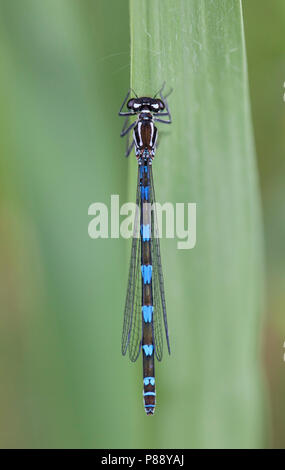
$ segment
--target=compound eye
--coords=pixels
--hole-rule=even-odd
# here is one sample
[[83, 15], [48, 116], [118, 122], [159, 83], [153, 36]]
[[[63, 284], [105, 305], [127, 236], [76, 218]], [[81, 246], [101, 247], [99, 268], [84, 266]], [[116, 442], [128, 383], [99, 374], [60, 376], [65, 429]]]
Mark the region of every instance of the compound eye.
[[131, 98], [133, 99], [130, 99], [127, 103], [127, 107], [128, 109], [132, 109], [132, 110], [134, 109], [135, 99]]
[[165, 106], [162, 100], [158, 99], [157, 101], [159, 106], [159, 110], [164, 110], [165, 108]]
[[160, 108], [159, 103], [155, 102], [156, 103], [152, 103], [151, 106], [151, 110], [154, 112], [158, 112]]

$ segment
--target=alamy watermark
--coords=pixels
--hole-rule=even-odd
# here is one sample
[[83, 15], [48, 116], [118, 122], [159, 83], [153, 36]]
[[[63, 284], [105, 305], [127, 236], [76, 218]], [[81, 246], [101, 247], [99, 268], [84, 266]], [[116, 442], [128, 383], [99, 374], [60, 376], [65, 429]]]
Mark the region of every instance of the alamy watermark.
[[[143, 224], [148, 223], [153, 223], [156, 236], [160, 238], [168, 238], [172, 239], [176, 237], [178, 239], [177, 246], [178, 249], [191, 249], [195, 247], [196, 243], [196, 203], [179, 203], [173, 204], [168, 201], [163, 204], [157, 203], [152, 204], [144, 203], [143, 213], [148, 215]], [[111, 195], [110, 208], [110, 216], [108, 207], [105, 203], [95, 202], [89, 205], [88, 211], [88, 215], [94, 216], [89, 223], [88, 228], [88, 234], [92, 239], [103, 238], [119, 238], [120, 236], [127, 239], [140, 236], [140, 220], [139, 222], [140, 211], [139, 207], [134, 203], [130, 202], [124, 204], [120, 207], [119, 195]]]

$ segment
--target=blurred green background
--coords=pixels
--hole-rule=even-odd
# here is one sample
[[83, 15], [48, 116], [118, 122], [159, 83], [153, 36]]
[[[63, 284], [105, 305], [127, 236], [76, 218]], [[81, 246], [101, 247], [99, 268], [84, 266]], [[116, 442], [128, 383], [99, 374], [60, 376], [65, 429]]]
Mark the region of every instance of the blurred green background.
[[267, 313], [263, 339], [264, 347], [264, 360], [266, 367], [268, 382], [271, 413], [271, 424], [272, 438], [269, 445], [283, 449], [285, 445], [285, 406], [284, 402], [285, 384], [285, 371], [283, 357], [285, 350], [285, 319], [284, 315], [285, 303], [285, 252], [283, 246], [285, 235], [285, 224], [284, 211], [282, 207], [285, 196], [285, 181], [284, 177], [285, 163], [284, 159], [285, 151], [285, 104], [284, 100], [285, 56], [284, 34], [285, 24], [285, 3], [281, 0], [276, 0], [270, 3], [263, 0], [243, 0], [243, 6], [247, 52], [251, 103], [259, 172], [265, 233], [266, 265], [267, 282], [266, 287], [267, 304], [266, 309]]
[[[124, 144], [118, 137], [122, 125], [116, 113], [130, 80], [129, 9], [128, 0], [50, 0], [44, 3], [33, 0], [0, 0], [0, 7], [1, 106], [0, 177], [0, 271], [1, 275], [0, 322], [0, 447], [80, 447], [115, 448], [139, 446], [142, 441], [140, 430], [149, 426], [138, 397], [141, 392], [140, 364], [131, 367], [120, 354], [122, 317], [128, 266], [129, 244], [122, 240], [91, 240], [87, 234], [89, 204], [96, 201], [109, 203], [111, 194], [120, 194], [121, 203], [127, 200], [126, 163], [123, 158]], [[266, 368], [269, 403], [269, 418], [266, 423], [264, 447], [285, 447], [284, 361], [285, 320], [282, 314], [285, 304], [284, 218], [280, 207], [284, 198], [284, 106], [283, 102], [285, 5], [283, 1], [245, 0], [243, 4], [251, 100], [265, 227], [267, 313], [263, 337], [263, 360]], [[164, 446], [160, 440], [154, 440], [154, 446]]]

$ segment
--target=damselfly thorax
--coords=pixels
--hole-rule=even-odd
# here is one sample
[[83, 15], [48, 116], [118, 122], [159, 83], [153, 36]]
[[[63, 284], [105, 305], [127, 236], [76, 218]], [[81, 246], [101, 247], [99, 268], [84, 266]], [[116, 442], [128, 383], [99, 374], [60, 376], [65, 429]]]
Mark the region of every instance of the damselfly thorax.
[[148, 153], [152, 161], [155, 154], [156, 143], [157, 139], [157, 129], [154, 124], [153, 119], [153, 115], [149, 112], [147, 110], [143, 110], [139, 115], [137, 122], [134, 128], [133, 134], [135, 146], [135, 150], [136, 156], [138, 160], [142, 160], [143, 154]]

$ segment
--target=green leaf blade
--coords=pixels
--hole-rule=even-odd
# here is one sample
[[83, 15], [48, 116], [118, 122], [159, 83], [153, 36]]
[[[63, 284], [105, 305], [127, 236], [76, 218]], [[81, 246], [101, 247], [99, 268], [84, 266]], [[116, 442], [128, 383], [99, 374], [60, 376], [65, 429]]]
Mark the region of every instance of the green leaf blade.
[[153, 95], [164, 81], [175, 90], [168, 100], [174, 121], [170, 129], [160, 124], [159, 131], [163, 135], [153, 164], [158, 202], [197, 202], [197, 246], [192, 250], [177, 250], [176, 240], [162, 240], [162, 259], [164, 268], [172, 355], [170, 359], [165, 356], [163, 364], [158, 366], [158, 399], [159, 405], [155, 419], [157, 425], [146, 439], [144, 445], [149, 446], [155, 434], [155, 447], [262, 447], [264, 417], [262, 377], [258, 349], [262, 308], [263, 266], [263, 245], [258, 188], [248, 92], [246, 61], [241, 6], [240, 2], [232, 0], [207, 1], [183, 0], [151, 1], [131, 0], [131, 85], [139, 95]]

